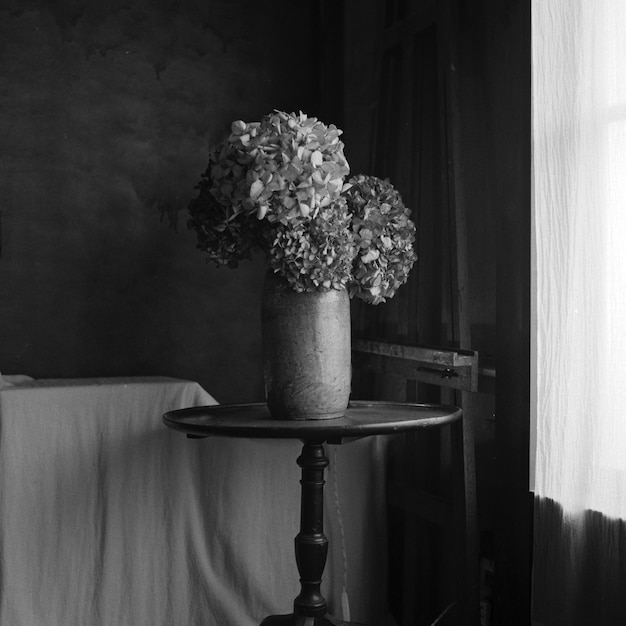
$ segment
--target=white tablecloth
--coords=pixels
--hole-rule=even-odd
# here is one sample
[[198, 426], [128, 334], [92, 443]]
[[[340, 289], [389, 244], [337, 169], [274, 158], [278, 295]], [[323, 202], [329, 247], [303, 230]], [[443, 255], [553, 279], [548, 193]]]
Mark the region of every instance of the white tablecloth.
[[[292, 542], [299, 525], [299, 442], [213, 438], [192, 441], [162, 425], [161, 416], [167, 410], [216, 403], [197, 383], [163, 378], [40, 380], [0, 388], [0, 626], [257, 626], [265, 615], [290, 612], [299, 587]], [[323, 589], [333, 612], [341, 615], [340, 596], [346, 577], [353, 619], [377, 626], [384, 624], [384, 553], [380, 541], [383, 528], [378, 438], [370, 438], [344, 446], [327, 448], [331, 462], [326, 491], [326, 532], [331, 543]]]

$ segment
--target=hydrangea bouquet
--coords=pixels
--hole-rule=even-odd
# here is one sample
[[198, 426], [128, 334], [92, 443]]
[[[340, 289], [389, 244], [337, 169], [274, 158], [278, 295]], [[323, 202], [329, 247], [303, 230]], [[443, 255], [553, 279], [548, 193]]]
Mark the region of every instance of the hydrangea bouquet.
[[346, 289], [353, 295], [375, 305], [393, 296], [400, 285], [405, 282], [417, 256], [413, 249], [415, 227], [398, 191], [388, 182], [372, 176], [349, 176], [350, 171], [340, 136], [343, 131], [307, 115], [276, 111], [257, 122], [233, 121], [229, 137], [210, 151], [208, 166], [198, 185], [199, 194], [189, 205], [189, 227], [196, 230], [198, 245], [214, 263], [235, 267], [255, 250], [263, 252], [271, 269], [286, 279], [296, 292]]

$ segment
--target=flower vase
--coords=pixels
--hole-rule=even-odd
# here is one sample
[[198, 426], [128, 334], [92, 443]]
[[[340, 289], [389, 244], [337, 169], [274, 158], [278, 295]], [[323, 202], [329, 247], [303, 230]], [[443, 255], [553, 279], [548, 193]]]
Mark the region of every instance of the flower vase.
[[324, 291], [296, 292], [285, 279], [268, 271], [264, 284], [262, 306], [262, 330], [265, 389], [268, 408], [273, 418], [298, 420], [338, 418], [344, 414], [349, 402], [351, 383], [350, 299], [346, 289]]

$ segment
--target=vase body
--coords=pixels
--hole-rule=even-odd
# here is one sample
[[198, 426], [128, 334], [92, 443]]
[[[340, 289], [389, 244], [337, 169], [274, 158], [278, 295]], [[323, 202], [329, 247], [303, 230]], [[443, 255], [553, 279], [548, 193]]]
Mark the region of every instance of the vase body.
[[264, 285], [262, 307], [263, 363], [267, 405], [272, 416], [276, 419], [328, 419], [342, 416], [349, 402], [351, 375], [350, 301], [346, 290], [298, 293], [291, 288], [286, 280], [272, 273], [267, 273]]

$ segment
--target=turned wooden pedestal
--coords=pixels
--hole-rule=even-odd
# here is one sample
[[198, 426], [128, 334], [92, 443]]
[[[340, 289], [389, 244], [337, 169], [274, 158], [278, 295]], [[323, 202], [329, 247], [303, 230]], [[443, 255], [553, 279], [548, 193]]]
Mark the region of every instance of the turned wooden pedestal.
[[324, 472], [329, 463], [322, 442], [304, 442], [301, 456], [296, 461], [302, 469], [302, 485], [300, 531], [295, 539], [296, 562], [300, 576], [301, 591], [294, 601], [294, 613], [287, 615], [266, 617], [260, 626], [331, 626], [339, 624], [351, 624], [347, 622], [331, 621], [327, 617], [327, 603], [321, 593], [320, 588], [328, 550], [328, 540], [324, 533], [323, 522], [323, 500]]
[[356, 623], [342, 621], [328, 614], [327, 603], [321, 592], [321, 584], [328, 551], [328, 540], [324, 533], [323, 518], [323, 506], [324, 472], [329, 463], [323, 443], [340, 444], [371, 435], [390, 434], [435, 427], [460, 422], [462, 414], [459, 408], [448, 406], [374, 402], [352, 402], [343, 417], [320, 420], [274, 420], [264, 404], [238, 404], [197, 407], [165, 413], [163, 420], [168, 427], [184, 432], [190, 437], [222, 436], [252, 438], [288, 438], [302, 440], [303, 448], [297, 462], [301, 469], [301, 507], [300, 530], [295, 539], [295, 556], [300, 578], [301, 589], [293, 604], [293, 614], [266, 616], [260, 626], [363, 626]]

